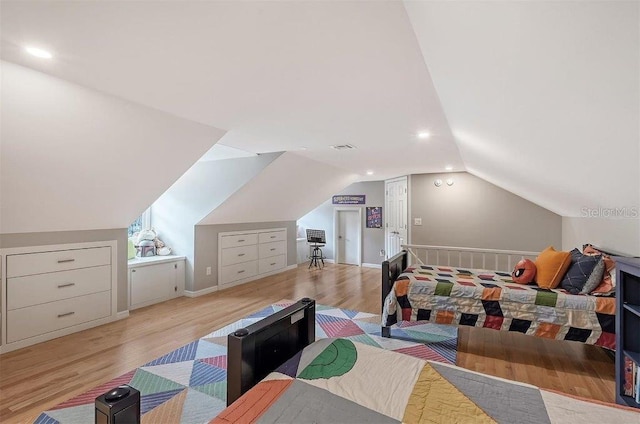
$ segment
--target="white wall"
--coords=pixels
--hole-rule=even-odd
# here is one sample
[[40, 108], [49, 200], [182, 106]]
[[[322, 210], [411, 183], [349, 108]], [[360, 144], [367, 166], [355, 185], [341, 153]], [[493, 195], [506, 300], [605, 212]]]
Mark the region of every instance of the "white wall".
[[336, 168], [292, 153], [287, 151], [271, 163], [257, 176], [232, 195], [220, 206], [199, 222], [200, 225], [277, 221], [294, 221], [324, 201], [330, 196], [352, 183], [357, 176], [342, 169]]
[[406, 0], [404, 3], [467, 171], [515, 194], [563, 216], [580, 217], [581, 208], [637, 206], [640, 202], [640, 110], [640, 1], [416, 1]]
[[270, 163], [282, 153], [273, 153], [244, 158], [198, 162], [176, 181], [152, 206], [152, 220], [153, 226], [158, 232], [161, 239], [177, 254], [186, 256], [186, 290], [193, 290], [193, 283], [195, 251], [195, 225], [204, 217], [221, 204], [233, 193], [257, 175]]
[[97, 229], [125, 228], [224, 134], [222, 130], [189, 121], [85, 88], [33, 70], [3, 61], [1, 80], [2, 87], [0, 112], [2, 117], [0, 166], [1, 216], [0, 233], [15, 233]]
[[[640, 256], [640, 219], [637, 214], [635, 219], [630, 215], [626, 218], [622, 217], [614, 218], [607, 217], [579, 218], [562, 217], [562, 245], [563, 250], [570, 250], [577, 247], [581, 249], [585, 243], [589, 243], [607, 250], [608, 249], [624, 254], [634, 256]], [[640, 212], [636, 209], [636, 213]]]

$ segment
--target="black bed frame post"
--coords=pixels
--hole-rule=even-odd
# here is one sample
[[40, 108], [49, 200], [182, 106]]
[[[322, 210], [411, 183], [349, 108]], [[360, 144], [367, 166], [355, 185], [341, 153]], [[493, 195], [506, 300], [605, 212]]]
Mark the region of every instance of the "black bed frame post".
[[[391, 291], [396, 278], [408, 267], [408, 256], [407, 252], [403, 250], [398, 254], [386, 261], [382, 262], [382, 308], [384, 311], [384, 305], [386, 297]], [[390, 338], [390, 327], [381, 326], [381, 333], [382, 337]]]
[[315, 300], [308, 298], [304, 298], [294, 304], [247, 327], [239, 329], [228, 335], [227, 378], [227, 407], [269, 373], [273, 371], [296, 353], [315, 341]]

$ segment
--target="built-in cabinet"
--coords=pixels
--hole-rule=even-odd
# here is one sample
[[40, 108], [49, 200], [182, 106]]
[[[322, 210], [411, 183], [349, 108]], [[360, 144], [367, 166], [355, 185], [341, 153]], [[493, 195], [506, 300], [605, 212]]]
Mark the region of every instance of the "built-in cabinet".
[[181, 256], [153, 256], [155, 257], [137, 258], [129, 261], [128, 266], [129, 298], [129, 309], [131, 310], [168, 300], [177, 297], [184, 295], [185, 281], [185, 258]]
[[220, 287], [235, 285], [246, 282], [285, 270], [287, 266], [287, 232], [286, 228], [240, 231], [219, 233], [218, 244], [219, 248], [218, 261], [218, 281]]
[[633, 397], [624, 395], [625, 357], [640, 367], [640, 258], [616, 257], [616, 264], [616, 291], [617, 310], [616, 321], [616, 399], [617, 403], [630, 407], [640, 408], [640, 404]]
[[3, 249], [0, 252], [2, 259], [2, 341], [1, 352], [6, 352], [112, 321], [117, 317], [117, 284], [116, 241], [99, 242]]

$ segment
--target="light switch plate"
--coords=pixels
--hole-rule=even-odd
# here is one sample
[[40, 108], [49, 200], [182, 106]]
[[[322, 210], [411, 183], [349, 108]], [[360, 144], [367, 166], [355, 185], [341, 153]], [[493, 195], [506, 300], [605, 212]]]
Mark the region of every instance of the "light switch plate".
[[211, 267], [206, 267], [206, 273], [207, 277], [209, 275], [211, 275], [212, 271]]
[[414, 218], [414, 225], [418, 226], [422, 225], [422, 219], [420, 218]]

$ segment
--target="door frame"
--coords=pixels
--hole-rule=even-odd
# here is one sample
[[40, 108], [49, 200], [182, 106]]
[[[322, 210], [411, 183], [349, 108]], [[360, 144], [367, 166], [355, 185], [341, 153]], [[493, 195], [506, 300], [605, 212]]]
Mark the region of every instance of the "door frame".
[[[389, 234], [388, 219], [389, 215], [388, 200], [388, 184], [402, 181], [406, 181], [406, 214], [403, 219], [406, 223], [406, 244], [411, 244], [411, 232], [412, 228], [410, 220], [411, 212], [411, 178], [407, 175], [396, 177], [384, 181], [384, 200], [385, 208], [387, 208], [387, 212], [384, 216], [384, 226], [385, 258], [388, 259], [392, 256], [389, 253]], [[409, 257], [409, 263], [411, 263], [412, 257]]]
[[357, 231], [358, 236], [357, 249], [358, 266], [362, 266], [362, 207], [335, 207], [333, 212], [334, 234], [334, 260], [337, 265], [339, 262], [339, 244], [338, 240], [339, 218], [339, 212], [358, 212], [358, 219], [359, 223]]

